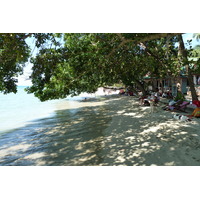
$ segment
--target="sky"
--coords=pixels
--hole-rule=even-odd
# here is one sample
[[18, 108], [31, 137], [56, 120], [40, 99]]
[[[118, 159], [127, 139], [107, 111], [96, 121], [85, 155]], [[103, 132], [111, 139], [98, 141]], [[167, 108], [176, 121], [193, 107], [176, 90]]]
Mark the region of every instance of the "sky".
[[194, 47], [199, 44], [200, 44], [200, 41], [197, 41], [197, 40], [193, 38], [193, 34], [195, 33], [185, 33], [187, 34], [183, 34], [183, 39], [186, 44], [187, 40], [191, 40], [192, 38], [192, 47]]
[[[24, 67], [24, 71], [23, 75], [19, 76], [18, 79], [18, 84], [16, 85], [21, 86], [30, 86], [32, 85], [31, 80], [28, 79], [28, 77], [29, 77], [31, 73], [31, 69], [32, 65], [31, 63], [27, 63], [25, 69]], [[198, 44], [200, 44], [200, 40], [198, 43], [193, 37], [193, 33], [185, 33], [187, 34], [183, 34], [183, 39], [186, 45], [188, 39], [189, 40], [192, 39], [192, 47], [194, 47]], [[30, 46], [32, 49], [32, 54], [33, 56], [36, 55], [37, 51], [36, 47], [35, 49], [34, 47], [34, 43], [33, 39], [29, 38], [27, 41], [27, 42]]]

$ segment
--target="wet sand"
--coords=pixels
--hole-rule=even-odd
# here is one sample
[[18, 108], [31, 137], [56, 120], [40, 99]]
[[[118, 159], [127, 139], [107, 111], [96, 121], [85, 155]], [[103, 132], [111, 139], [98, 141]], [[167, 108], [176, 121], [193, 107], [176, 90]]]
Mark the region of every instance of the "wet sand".
[[173, 118], [173, 112], [163, 111], [161, 105], [156, 108], [155, 112], [150, 113], [150, 107], [140, 107], [137, 100], [133, 97], [115, 95], [102, 97], [98, 99], [88, 99], [81, 101], [71, 102], [67, 101], [60, 104], [55, 116], [41, 120], [36, 121], [27, 126], [5, 134], [0, 136], [0, 165], [10, 165], [17, 166], [25, 165], [37, 166], [35, 165], [46, 166], [50, 165], [57, 166], [113, 166], [117, 165], [136, 166], [200, 166], [200, 119], [194, 119], [190, 122], [183, 122]]

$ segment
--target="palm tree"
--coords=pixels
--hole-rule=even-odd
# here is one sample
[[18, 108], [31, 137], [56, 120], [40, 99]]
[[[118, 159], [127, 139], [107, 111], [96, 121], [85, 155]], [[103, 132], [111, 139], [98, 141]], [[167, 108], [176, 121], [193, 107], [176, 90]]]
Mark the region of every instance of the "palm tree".
[[193, 34], [193, 38], [195, 38], [198, 42], [200, 39], [200, 33], [195, 33]]

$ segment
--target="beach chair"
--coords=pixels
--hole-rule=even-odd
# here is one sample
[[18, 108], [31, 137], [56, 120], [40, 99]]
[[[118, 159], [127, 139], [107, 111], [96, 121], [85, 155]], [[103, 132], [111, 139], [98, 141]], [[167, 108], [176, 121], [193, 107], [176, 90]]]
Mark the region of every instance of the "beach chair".
[[185, 111], [188, 104], [189, 106], [190, 102], [188, 101], [184, 101], [179, 104], [175, 104], [171, 106], [168, 106], [168, 109], [165, 110], [175, 111], [185, 112], [187, 111]]

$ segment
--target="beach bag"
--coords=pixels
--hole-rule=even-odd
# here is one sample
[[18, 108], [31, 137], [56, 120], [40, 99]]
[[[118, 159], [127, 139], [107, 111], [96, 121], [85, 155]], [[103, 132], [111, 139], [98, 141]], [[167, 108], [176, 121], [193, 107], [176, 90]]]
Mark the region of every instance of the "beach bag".
[[199, 118], [200, 118], [200, 108], [197, 108], [193, 111], [192, 116]]

